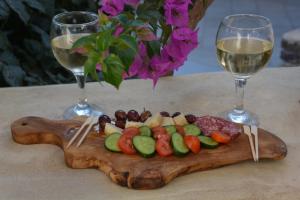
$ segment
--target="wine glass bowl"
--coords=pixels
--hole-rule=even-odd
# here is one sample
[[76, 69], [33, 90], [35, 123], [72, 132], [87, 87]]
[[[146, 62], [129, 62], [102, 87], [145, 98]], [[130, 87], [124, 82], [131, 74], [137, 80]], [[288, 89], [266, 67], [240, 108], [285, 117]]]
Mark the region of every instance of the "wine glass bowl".
[[274, 42], [274, 38], [272, 26], [270, 20], [262, 16], [249, 14], [239, 14], [225, 17], [220, 24], [216, 38], [217, 58], [222, 67], [233, 75], [235, 79], [236, 93], [236, 104], [234, 109], [226, 112], [223, 114], [225, 118], [238, 123], [249, 124], [253, 124], [257, 125], [258, 123], [257, 117], [253, 114], [245, 110], [244, 109], [243, 101], [244, 97], [244, 88], [248, 79], [253, 75], [266, 66], [272, 54]]
[[99, 22], [98, 15], [90, 12], [76, 11], [68, 12], [61, 13], [53, 17], [52, 21], [51, 30], [51, 45], [53, 53], [58, 62], [65, 68], [73, 73], [75, 77], [79, 87], [81, 91], [81, 96], [78, 103], [70, 107], [65, 111], [63, 115], [65, 119], [69, 119], [80, 116], [100, 115], [103, 113], [101, 108], [95, 105], [88, 103], [85, 93], [85, 85], [86, 77], [84, 73], [84, 64], [87, 59], [87, 55], [85, 55], [84, 49], [72, 49], [73, 44], [79, 39], [97, 32], [99, 28]]

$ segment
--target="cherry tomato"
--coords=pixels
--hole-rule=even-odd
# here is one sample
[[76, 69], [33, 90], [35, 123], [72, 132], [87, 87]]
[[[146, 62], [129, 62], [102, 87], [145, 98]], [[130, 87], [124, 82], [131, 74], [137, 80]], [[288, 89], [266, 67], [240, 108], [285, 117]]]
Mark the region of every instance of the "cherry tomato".
[[171, 155], [172, 155], [173, 151], [169, 141], [168, 141], [164, 139], [158, 139], [156, 142], [156, 150], [158, 154], [159, 155], [163, 157], [165, 157]]
[[127, 134], [136, 136], [137, 135], [140, 133], [139, 128], [133, 127], [128, 127], [130, 128], [126, 128], [123, 130], [123, 134]]
[[195, 154], [200, 152], [200, 141], [197, 136], [190, 135], [186, 135], [185, 137], [184, 135], [184, 141], [187, 147], [194, 153], [195, 153]]
[[136, 132], [125, 132], [127, 133], [123, 133], [118, 142], [118, 145], [122, 152], [126, 154], [133, 155], [131, 154], [136, 154], [136, 150], [134, 148], [132, 138], [133, 140], [133, 137], [137, 135]]
[[185, 132], [183, 126], [177, 125], [176, 124], [176, 129], [177, 133], [181, 134], [183, 137], [185, 134]]
[[220, 143], [225, 144], [229, 143], [231, 139], [230, 136], [227, 135], [227, 134], [219, 132], [220, 131], [215, 131], [211, 133], [211, 138], [215, 140], [216, 142]]

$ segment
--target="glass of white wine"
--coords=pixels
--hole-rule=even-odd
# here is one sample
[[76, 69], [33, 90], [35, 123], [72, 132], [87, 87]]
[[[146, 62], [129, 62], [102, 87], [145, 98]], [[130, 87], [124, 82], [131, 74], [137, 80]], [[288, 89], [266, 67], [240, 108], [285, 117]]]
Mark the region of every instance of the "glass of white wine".
[[75, 117], [82, 116], [100, 115], [103, 114], [102, 109], [95, 105], [88, 103], [85, 92], [85, 87], [86, 77], [84, 73], [84, 64], [87, 58], [83, 51], [76, 51], [72, 50], [72, 46], [74, 42], [83, 37], [97, 32], [99, 28], [99, 20], [98, 15], [90, 12], [76, 11], [70, 12], [64, 12], [57, 15], [53, 17], [52, 21], [51, 30], [51, 46], [55, 57], [60, 64], [65, 68], [71, 71], [74, 75], [81, 91], [81, 96], [78, 103], [67, 108], [64, 112], [63, 117], [66, 119], [71, 119]]
[[270, 20], [262, 16], [250, 14], [238, 14], [228, 16], [223, 19], [219, 26], [216, 38], [217, 58], [221, 66], [227, 71], [231, 72], [235, 79], [236, 97], [236, 103], [234, 109], [223, 113], [222, 116], [231, 121], [244, 124], [253, 125], [258, 125], [258, 120], [255, 114], [248, 111], [244, 110], [244, 89], [248, 79], [253, 75], [266, 66], [272, 54], [274, 42], [274, 38], [272, 26]]

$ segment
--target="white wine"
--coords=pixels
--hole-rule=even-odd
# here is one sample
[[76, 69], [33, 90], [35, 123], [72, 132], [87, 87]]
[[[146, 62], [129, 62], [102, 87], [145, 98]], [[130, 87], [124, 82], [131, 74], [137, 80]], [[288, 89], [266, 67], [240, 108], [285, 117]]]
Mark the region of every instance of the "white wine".
[[56, 37], [52, 39], [51, 44], [54, 55], [60, 64], [64, 67], [70, 70], [74, 73], [78, 73], [79, 74], [84, 72], [84, 68], [83, 66], [87, 58], [86, 56], [78, 52], [74, 51], [71, 50], [72, 46], [76, 41], [82, 37], [89, 35], [90, 34], [85, 33], [81, 33], [79, 34], [71, 34], [63, 35]]
[[271, 56], [273, 47], [273, 44], [269, 41], [256, 38], [245, 38], [247, 37], [238, 38], [228, 38], [217, 41], [217, 56], [220, 63], [226, 70], [231, 72], [235, 76], [241, 78], [249, 78], [253, 74], [257, 72], [264, 67], [265, 67]]

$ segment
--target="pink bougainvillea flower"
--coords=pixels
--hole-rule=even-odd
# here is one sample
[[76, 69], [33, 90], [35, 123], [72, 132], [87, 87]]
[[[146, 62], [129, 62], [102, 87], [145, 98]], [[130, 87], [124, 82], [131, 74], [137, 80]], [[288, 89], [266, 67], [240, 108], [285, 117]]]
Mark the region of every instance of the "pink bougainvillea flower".
[[183, 28], [178, 28], [173, 31], [171, 35], [171, 39], [169, 44], [166, 47], [168, 54], [175, 58], [178, 57], [187, 57], [188, 54], [194, 49], [198, 46], [198, 30], [194, 31], [192, 29], [185, 27]]
[[140, 1], [141, 0], [125, 0], [125, 4], [131, 5], [132, 6], [136, 8], [138, 5]]
[[116, 28], [114, 33], [112, 34], [116, 37], [118, 37], [124, 30], [124, 28], [120, 25], [119, 24]]
[[162, 51], [161, 52], [161, 57], [167, 61], [168, 63], [169, 61], [169, 71], [174, 70], [178, 70], [179, 67], [182, 66], [187, 58], [187, 57], [178, 56], [174, 57], [169, 54], [168, 51], [169, 45], [166, 45]]
[[[189, 16], [188, 9], [189, 1], [186, 1], [186, 2], [182, 0], [180, 1], [170, 0], [166, 0], [164, 6], [166, 21], [167, 24], [176, 26], [177, 27], [184, 27], [188, 26], [189, 22]], [[180, 2], [184, 2], [185, 3], [180, 3]]]
[[174, 4], [183, 4], [187, 3], [188, 4], [192, 4], [192, 1], [190, 0], [166, 0], [167, 3]]
[[101, 2], [102, 8], [101, 6], [101, 11], [102, 11], [112, 16], [115, 16], [122, 12], [124, 8], [124, 0], [102, 0]]
[[159, 55], [155, 55], [151, 60], [149, 66], [143, 67], [139, 74], [139, 77], [145, 79], [152, 79], [153, 83], [153, 87], [155, 87], [160, 77], [167, 75], [172, 69], [172, 63], [165, 57], [163, 57]]
[[139, 39], [139, 40], [144, 41], [150, 41], [157, 40], [157, 39], [156, 35], [152, 32], [150, 28], [146, 26], [141, 26], [143, 27], [138, 27], [136, 28], [137, 32], [136, 32]]

